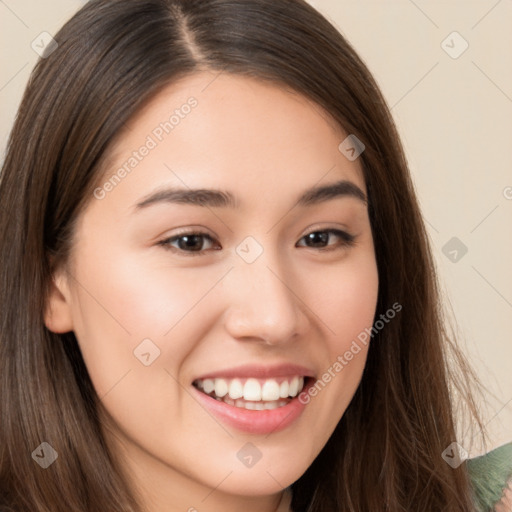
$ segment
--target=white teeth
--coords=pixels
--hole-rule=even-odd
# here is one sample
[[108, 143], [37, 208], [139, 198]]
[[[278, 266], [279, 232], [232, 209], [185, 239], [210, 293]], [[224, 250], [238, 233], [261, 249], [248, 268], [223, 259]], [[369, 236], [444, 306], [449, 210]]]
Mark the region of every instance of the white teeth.
[[288, 396], [289, 388], [289, 384], [286, 380], [282, 382], [280, 386], [280, 397], [283, 398], [287, 398]]
[[237, 399], [242, 397], [243, 395], [243, 387], [240, 380], [238, 379], [233, 379], [230, 384], [229, 387], [229, 397], [232, 399]]
[[234, 406], [236, 405], [235, 401], [231, 399], [227, 396], [226, 396], [221, 400], [228, 404]]
[[213, 380], [211, 379], [205, 379], [203, 382], [203, 388], [204, 392], [208, 394], [212, 392], [214, 390], [215, 386], [215, 384]]
[[225, 379], [218, 378], [216, 379], [215, 380], [215, 386], [214, 391], [215, 389], [215, 394], [219, 397], [223, 397], [228, 394], [228, 384]]
[[246, 382], [243, 389], [243, 398], [248, 401], [259, 401], [262, 399], [261, 394], [261, 387], [259, 382], [255, 379], [249, 378]]
[[214, 397], [219, 401], [224, 402], [229, 405], [240, 408], [244, 408], [248, 410], [270, 410], [274, 409], [288, 405], [288, 400], [279, 400], [266, 402], [262, 402], [246, 401], [243, 399], [231, 400], [227, 395], [222, 398]]
[[299, 387], [299, 381], [298, 377], [293, 377], [293, 378], [290, 383], [289, 388], [289, 395], [293, 397], [294, 397], [297, 395]]
[[244, 405], [245, 408], [249, 410], [256, 410], [261, 411], [265, 409], [265, 404], [261, 402], [245, 402]]
[[[279, 383], [276, 379], [259, 380], [255, 378], [248, 378], [245, 382], [239, 378], [231, 379], [217, 378], [213, 379], [209, 378], [195, 381], [196, 388], [203, 390], [207, 394], [214, 394], [214, 397], [221, 399], [227, 403], [234, 405], [241, 399], [243, 399], [241, 407], [246, 407], [246, 402], [266, 402], [270, 404], [268, 408], [275, 408], [275, 402], [281, 399], [286, 399], [297, 396], [304, 386], [304, 377], [295, 376]], [[258, 408], [253, 410], [263, 410]]]
[[280, 399], [280, 387], [278, 383], [274, 380], [265, 381], [261, 390], [261, 399], [265, 401], [274, 401]]

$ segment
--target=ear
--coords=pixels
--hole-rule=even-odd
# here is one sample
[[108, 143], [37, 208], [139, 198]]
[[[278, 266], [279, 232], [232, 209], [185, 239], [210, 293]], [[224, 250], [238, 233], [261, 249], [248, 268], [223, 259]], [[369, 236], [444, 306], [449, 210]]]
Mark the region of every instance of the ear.
[[71, 310], [71, 296], [68, 283], [67, 275], [64, 271], [59, 271], [53, 276], [45, 309], [44, 318], [44, 323], [49, 330], [56, 333], [65, 333], [73, 330], [73, 324]]

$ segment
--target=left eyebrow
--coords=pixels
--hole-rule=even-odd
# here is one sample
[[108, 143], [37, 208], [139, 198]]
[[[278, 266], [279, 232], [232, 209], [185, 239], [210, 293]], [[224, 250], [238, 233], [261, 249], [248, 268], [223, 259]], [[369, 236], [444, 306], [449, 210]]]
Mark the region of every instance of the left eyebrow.
[[[233, 194], [227, 191], [207, 189], [196, 189], [169, 188], [158, 190], [148, 195], [135, 205], [135, 210], [137, 211], [155, 204], [162, 203], [171, 203], [186, 204], [207, 207], [228, 207], [235, 208], [238, 206], [238, 202]], [[346, 180], [336, 182], [321, 186], [314, 187], [307, 190], [297, 199], [296, 206], [309, 206], [333, 199], [339, 197], [352, 197], [357, 199], [367, 205], [367, 198], [365, 194], [357, 185], [350, 181]]]
[[322, 186], [314, 187], [305, 191], [303, 195], [297, 201], [297, 206], [308, 206], [329, 200], [339, 197], [352, 197], [361, 201], [367, 206], [367, 198], [364, 192], [353, 182], [346, 180], [336, 182]]

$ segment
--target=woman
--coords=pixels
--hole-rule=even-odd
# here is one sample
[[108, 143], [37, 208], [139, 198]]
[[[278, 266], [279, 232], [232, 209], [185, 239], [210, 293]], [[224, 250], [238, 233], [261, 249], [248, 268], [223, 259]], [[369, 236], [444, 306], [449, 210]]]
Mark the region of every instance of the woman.
[[[303, 1], [239, 0], [92, 0], [64, 26], [31, 77], [11, 138], [0, 182], [2, 249], [1, 409], [0, 502], [5, 511], [35, 511], [259, 511], [470, 510], [481, 505], [456, 437], [451, 389], [459, 391], [480, 430], [484, 430], [469, 389], [474, 374], [444, 331], [431, 252], [402, 150], [387, 107], [371, 75], [343, 37], [320, 15]], [[446, 360], [454, 353], [460, 373], [448, 371]]]

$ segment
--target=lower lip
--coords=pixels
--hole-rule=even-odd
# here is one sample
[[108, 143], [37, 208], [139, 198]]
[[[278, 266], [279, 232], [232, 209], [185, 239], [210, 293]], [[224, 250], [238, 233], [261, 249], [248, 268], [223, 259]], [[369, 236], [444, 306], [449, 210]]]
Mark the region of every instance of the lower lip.
[[[301, 403], [299, 400], [300, 393], [295, 397], [286, 405], [275, 409], [258, 411], [232, 406], [209, 396], [192, 386], [201, 403], [218, 418], [229, 425], [239, 430], [253, 434], [269, 434], [281, 431], [288, 427], [297, 420], [304, 410], [306, 404]], [[301, 393], [305, 392], [310, 386], [309, 378]]]

